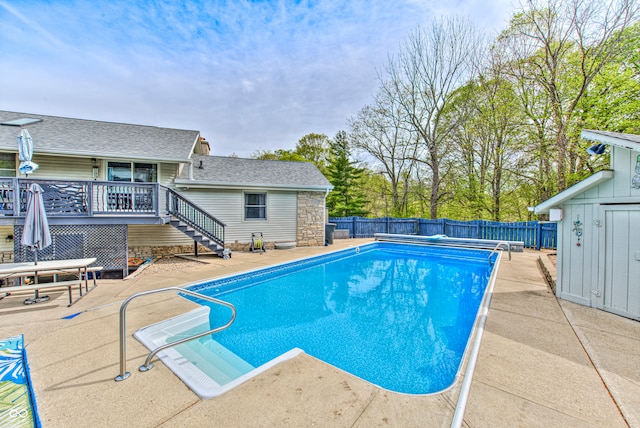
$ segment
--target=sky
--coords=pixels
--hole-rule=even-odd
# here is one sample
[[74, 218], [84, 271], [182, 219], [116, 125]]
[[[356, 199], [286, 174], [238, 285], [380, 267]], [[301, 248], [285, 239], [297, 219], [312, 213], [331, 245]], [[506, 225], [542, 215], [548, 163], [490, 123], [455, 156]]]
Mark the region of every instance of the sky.
[[210, 142], [213, 155], [249, 157], [258, 151], [292, 150], [302, 136], [313, 133], [334, 137], [339, 130], [347, 130], [347, 120], [372, 101], [390, 56], [396, 54], [409, 33], [419, 26], [427, 26], [433, 19], [454, 14], [467, 17], [481, 30], [493, 35], [505, 28], [515, 9], [513, 0], [340, 0], [297, 1], [239, 0], [220, 1], [42, 0], [0, 0], [0, 110], [184, 129], [197, 130]]

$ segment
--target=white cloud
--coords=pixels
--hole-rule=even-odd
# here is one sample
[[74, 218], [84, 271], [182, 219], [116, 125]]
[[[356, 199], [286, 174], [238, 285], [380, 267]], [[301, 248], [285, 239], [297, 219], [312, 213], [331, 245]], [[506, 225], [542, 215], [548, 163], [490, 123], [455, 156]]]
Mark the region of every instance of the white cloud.
[[311, 132], [333, 135], [345, 126], [346, 120], [369, 102], [377, 87], [377, 73], [386, 63], [388, 54], [396, 51], [407, 32], [428, 21], [433, 14], [464, 13], [485, 26], [509, 16], [507, 0], [464, 0], [446, 9], [431, 9], [434, 2], [390, 0], [373, 2], [362, 0], [252, 2], [247, 0], [194, 2], [154, 1], [145, 2], [111, 1], [31, 2], [10, 5], [0, 0], [0, 42], [4, 51], [0, 59], [1, 88], [3, 95], [3, 109], [199, 130], [212, 142], [214, 154], [226, 155], [234, 152], [245, 157], [259, 149], [293, 148], [300, 137]]

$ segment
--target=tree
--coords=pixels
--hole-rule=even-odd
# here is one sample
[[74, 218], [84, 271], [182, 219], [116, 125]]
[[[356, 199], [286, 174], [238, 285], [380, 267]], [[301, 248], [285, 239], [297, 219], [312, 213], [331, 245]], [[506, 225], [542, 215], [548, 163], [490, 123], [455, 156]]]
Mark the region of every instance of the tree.
[[418, 28], [408, 38], [397, 57], [390, 60], [386, 70], [388, 77], [384, 79], [381, 88], [387, 98], [400, 107], [401, 119], [405, 121], [407, 128], [416, 135], [418, 154], [416, 160], [425, 164], [430, 169], [430, 218], [437, 218], [438, 207], [445, 194], [441, 192], [446, 172], [443, 168], [443, 162], [449, 153], [448, 136], [458, 124], [454, 122], [442, 123], [442, 115], [445, 108], [451, 101], [454, 91], [465, 84], [472, 77], [476, 58], [479, 52], [480, 39], [468, 20], [464, 20], [458, 17], [451, 17], [433, 21], [427, 29]]
[[562, 192], [567, 186], [567, 178], [576, 155], [576, 140], [570, 138], [570, 128], [579, 103], [593, 80], [607, 64], [613, 61], [616, 52], [624, 41], [623, 34], [625, 29], [632, 24], [637, 14], [637, 0], [524, 0], [523, 12], [515, 15], [508, 28], [501, 36], [500, 40], [503, 48], [508, 50], [514, 65], [514, 73], [518, 79], [528, 81], [530, 85], [539, 86], [547, 95], [553, 121], [553, 135], [556, 157], [557, 189]]
[[327, 169], [328, 178], [334, 188], [327, 198], [327, 206], [329, 210], [329, 215], [333, 217], [362, 216], [368, 214], [364, 208], [365, 202], [363, 199], [358, 182], [363, 171], [355, 166], [355, 162], [350, 160], [351, 154], [346, 132], [340, 130], [330, 144], [330, 163]]
[[358, 113], [357, 117], [348, 121], [354, 146], [374, 158], [381, 169], [381, 173], [388, 179], [390, 191], [386, 192], [386, 185], [381, 189], [382, 193], [377, 195], [386, 199], [389, 192], [391, 199], [390, 203], [384, 214], [386, 216], [406, 216], [408, 212], [409, 183], [416, 163], [417, 149], [414, 136], [403, 125], [402, 117], [398, 111], [398, 106], [386, 97], [386, 93], [383, 92], [376, 97], [374, 106], [366, 106]]
[[274, 151], [262, 150], [254, 152], [251, 156], [252, 158], [262, 160], [273, 160], [288, 161], [307, 162], [309, 161], [296, 152], [290, 150], [278, 149]]
[[324, 134], [311, 133], [302, 137], [297, 143], [295, 152], [307, 160], [314, 163], [319, 170], [324, 173], [328, 163], [329, 155], [329, 151], [330, 139]]

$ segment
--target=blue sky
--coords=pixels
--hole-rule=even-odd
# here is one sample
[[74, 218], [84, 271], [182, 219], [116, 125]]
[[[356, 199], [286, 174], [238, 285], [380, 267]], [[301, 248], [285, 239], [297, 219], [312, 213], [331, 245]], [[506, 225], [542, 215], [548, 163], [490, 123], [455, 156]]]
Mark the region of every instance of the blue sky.
[[0, 0], [0, 109], [13, 111], [197, 130], [211, 142], [213, 154], [225, 156], [234, 153], [245, 158], [258, 150], [293, 149], [300, 138], [309, 133], [323, 133], [332, 138], [339, 129], [346, 129], [346, 121], [372, 100], [378, 86], [377, 76], [411, 30], [439, 16], [456, 14], [468, 17], [482, 29], [493, 34], [505, 27], [514, 9], [512, 0], [435, 0], [205, 1], [134, 1]]

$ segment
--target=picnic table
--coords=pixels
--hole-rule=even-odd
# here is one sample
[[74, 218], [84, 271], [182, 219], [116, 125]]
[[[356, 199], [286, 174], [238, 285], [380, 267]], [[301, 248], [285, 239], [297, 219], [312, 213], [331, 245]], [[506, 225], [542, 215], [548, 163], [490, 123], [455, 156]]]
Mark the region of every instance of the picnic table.
[[[76, 301], [83, 296], [83, 290], [82, 286], [84, 281], [84, 286], [85, 294], [92, 290], [97, 285], [94, 278], [94, 285], [90, 290], [88, 284], [88, 276], [87, 274], [89, 270], [94, 272], [103, 268], [95, 267], [89, 268], [90, 265], [96, 262], [97, 258], [83, 258], [81, 259], [75, 259], [44, 261], [39, 261], [36, 265], [32, 262], [12, 263], [0, 264], [0, 280], [7, 279], [18, 278], [20, 285], [0, 287], [0, 293], [7, 293], [0, 297], [1, 298], [13, 292], [34, 291], [36, 296], [32, 299], [26, 299], [24, 304], [30, 304], [48, 300], [45, 296], [39, 297], [39, 290], [45, 289], [62, 288], [67, 288], [69, 295], [69, 307], [74, 303], [72, 296], [72, 287], [77, 285], [80, 296]], [[76, 279], [69, 281], [57, 281], [57, 274], [76, 274]], [[26, 284], [26, 277], [34, 277], [34, 284]], [[49, 282], [39, 282], [45, 277], [53, 277], [53, 281]]]

